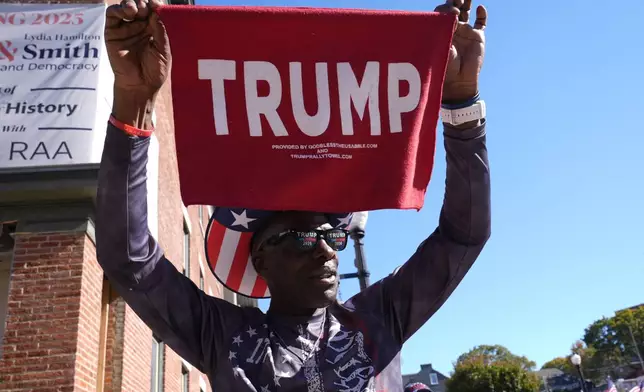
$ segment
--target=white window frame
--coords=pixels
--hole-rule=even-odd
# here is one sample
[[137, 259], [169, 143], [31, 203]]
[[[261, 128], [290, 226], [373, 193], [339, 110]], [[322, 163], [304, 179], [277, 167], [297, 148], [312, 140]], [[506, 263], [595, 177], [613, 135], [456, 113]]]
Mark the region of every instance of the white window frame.
[[[164, 342], [153, 335], [153, 352], [152, 351], [151, 366], [154, 364], [156, 365], [151, 368], [151, 379], [150, 392], [164, 392], [164, 381], [165, 377], [164, 373], [165, 371], [164, 367], [165, 361], [165, 346]], [[156, 350], [154, 350], [156, 344]]]
[[188, 229], [191, 235], [192, 233], [192, 227], [190, 217], [187, 209], [185, 205], [182, 202], [182, 211], [184, 223]]
[[192, 366], [182, 358], [181, 361], [182, 361], [181, 372], [181, 392], [184, 392], [184, 376], [186, 376], [187, 386], [186, 384], [187, 389], [185, 390], [190, 391], [190, 375], [192, 368]]

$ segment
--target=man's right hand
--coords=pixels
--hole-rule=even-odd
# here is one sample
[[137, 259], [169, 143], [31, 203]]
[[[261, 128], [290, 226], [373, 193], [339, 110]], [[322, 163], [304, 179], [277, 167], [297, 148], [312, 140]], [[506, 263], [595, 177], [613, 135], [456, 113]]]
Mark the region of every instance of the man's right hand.
[[108, 7], [106, 14], [105, 41], [110, 62], [115, 76], [113, 114], [117, 120], [138, 128], [151, 129], [151, 115], [157, 93], [169, 75], [171, 63], [171, 56], [169, 43], [165, 28], [154, 11], [162, 4], [160, 0], [125, 0], [119, 4]]

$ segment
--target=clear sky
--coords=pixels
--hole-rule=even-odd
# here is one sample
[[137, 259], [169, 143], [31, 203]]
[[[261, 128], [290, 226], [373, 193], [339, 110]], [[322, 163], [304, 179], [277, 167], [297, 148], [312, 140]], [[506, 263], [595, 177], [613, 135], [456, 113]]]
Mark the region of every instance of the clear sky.
[[[624, 307], [644, 303], [644, 117], [644, 72], [644, 45], [641, 38], [644, 1], [622, 2], [571, 0], [565, 2], [488, 0], [487, 54], [482, 76], [481, 94], [488, 106], [488, 146], [492, 172], [493, 236], [476, 264], [441, 310], [411, 340], [403, 350], [403, 373], [418, 372], [420, 364], [431, 363], [439, 370], [448, 374], [457, 356], [478, 344], [500, 344], [537, 362], [539, 366], [554, 357], [568, 354], [570, 346], [591, 322]], [[440, 138], [433, 178], [422, 211], [380, 211], [371, 213], [367, 227], [366, 251], [373, 282], [383, 277], [408, 258], [424, 238], [434, 230], [443, 195], [445, 159]], [[225, 4], [339, 7], [416, 10], [433, 10], [435, 2], [411, 0], [297, 0], [226, 0]], [[341, 272], [353, 272], [353, 252], [349, 248], [341, 256]], [[358, 291], [357, 282], [343, 281], [341, 292], [345, 300]], [[399, 233], [396, 248], [391, 246], [392, 230]], [[199, 5], [214, 4], [209, 0], [196, 0]]]

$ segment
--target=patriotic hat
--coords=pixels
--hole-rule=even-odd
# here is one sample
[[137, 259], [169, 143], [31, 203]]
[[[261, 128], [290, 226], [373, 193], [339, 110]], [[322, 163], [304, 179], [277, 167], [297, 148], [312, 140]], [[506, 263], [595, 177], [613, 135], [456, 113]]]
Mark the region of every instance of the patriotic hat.
[[[206, 231], [205, 246], [206, 259], [211, 270], [217, 279], [226, 287], [232, 291], [250, 298], [269, 298], [270, 294], [266, 282], [259, 276], [252, 263], [250, 256], [250, 242], [253, 234], [261, 227], [265, 221], [277, 212], [273, 211], [265, 211], [248, 209], [215, 207]], [[326, 214], [329, 222], [334, 228], [347, 228], [351, 222], [352, 212], [342, 214]]]
[[404, 392], [431, 392], [431, 389], [426, 385], [422, 383], [410, 383], [404, 388]]

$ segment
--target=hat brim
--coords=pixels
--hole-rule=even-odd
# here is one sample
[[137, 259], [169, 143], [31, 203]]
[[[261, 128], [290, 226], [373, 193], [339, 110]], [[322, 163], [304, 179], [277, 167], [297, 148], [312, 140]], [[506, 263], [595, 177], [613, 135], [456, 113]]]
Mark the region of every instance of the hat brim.
[[[276, 211], [266, 211], [237, 208], [229, 208], [215, 207], [207, 227], [205, 235], [205, 254], [208, 266], [218, 281], [226, 288], [240, 295], [254, 299], [270, 298], [270, 293], [266, 282], [256, 271], [250, 257], [250, 242], [253, 234], [263, 226], [267, 219], [277, 213]], [[343, 214], [325, 214], [333, 226], [339, 228], [345, 228], [349, 226], [352, 216], [351, 212]]]

